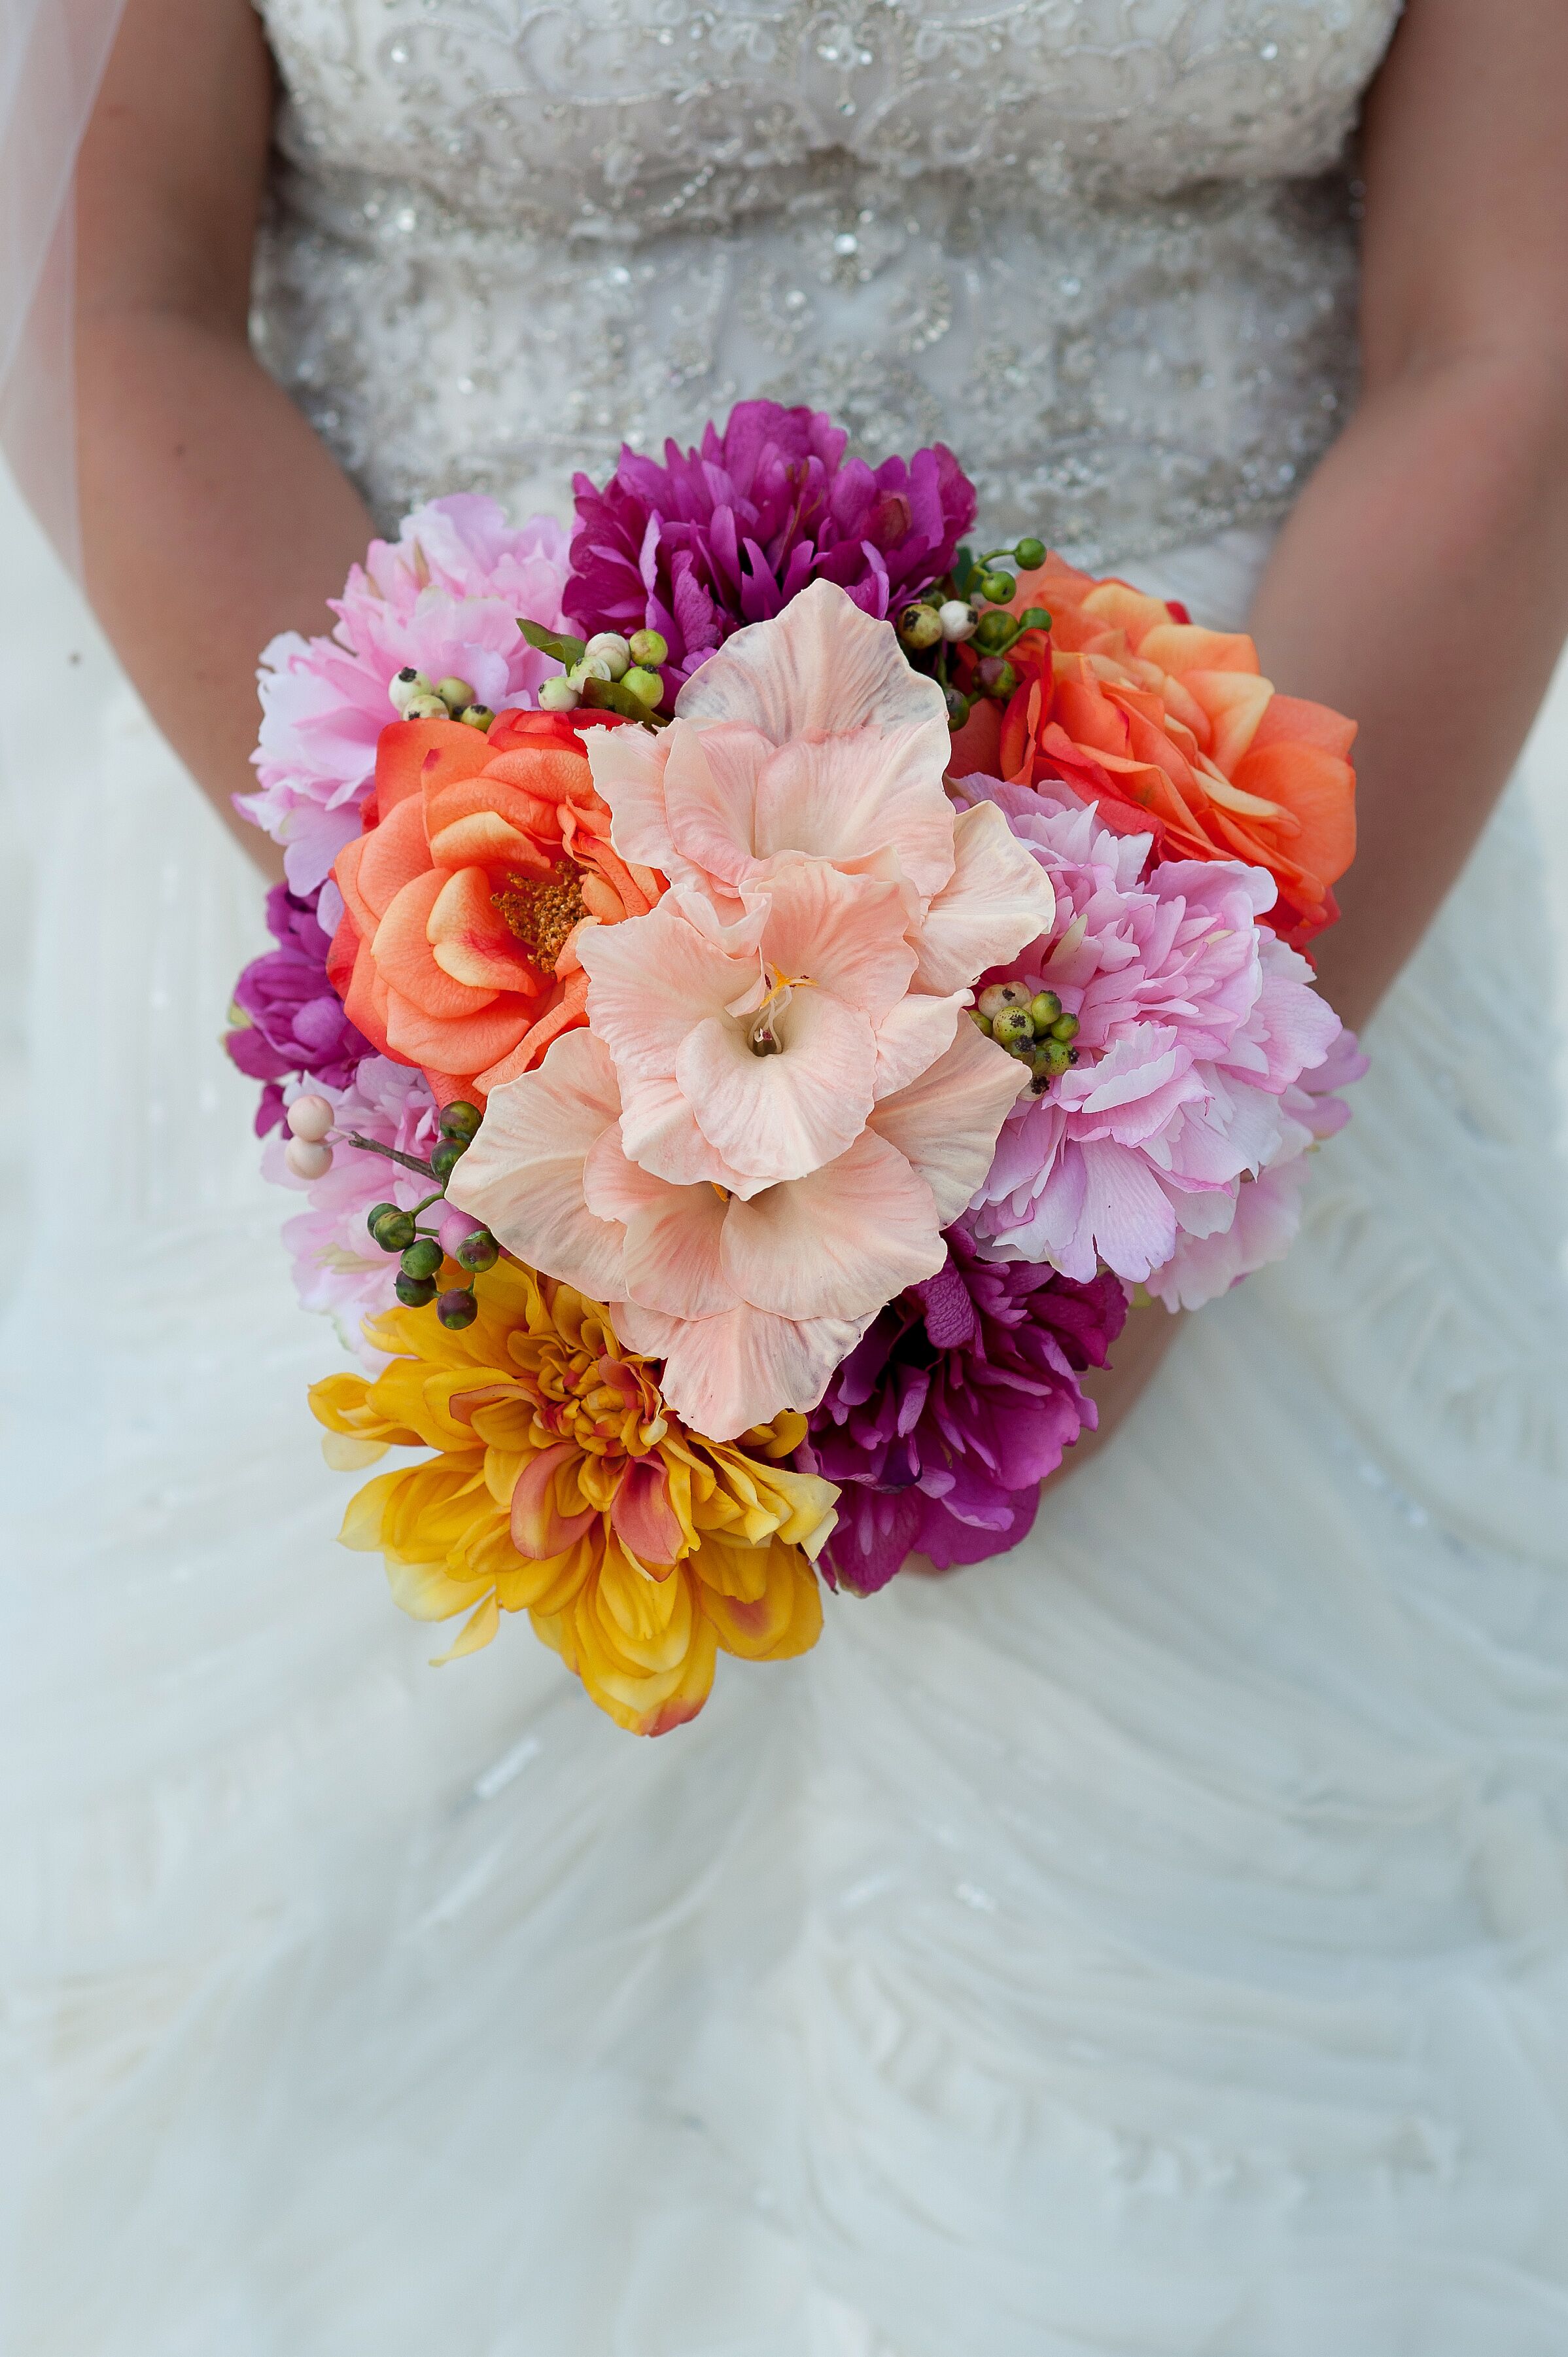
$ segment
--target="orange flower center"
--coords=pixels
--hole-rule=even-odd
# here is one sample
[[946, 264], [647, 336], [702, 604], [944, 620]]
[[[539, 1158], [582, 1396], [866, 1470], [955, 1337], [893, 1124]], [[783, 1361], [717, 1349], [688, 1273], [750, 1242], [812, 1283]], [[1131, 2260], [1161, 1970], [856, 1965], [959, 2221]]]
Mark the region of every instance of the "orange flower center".
[[563, 866], [550, 878], [533, 878], [510, 872], [505, 888], [489, 896], [511, 932], [531, 952], [539, 967], [552, 972], [568, 936], [587, 912], [583, 898], [581, 875], [574, 868]]
[[523, 1378], [523, 1388], [532, 1402], [539, 1423], [553, 1438], [570, 1440], [585, 1456], [608, 1458], [644, 1455], [664, 1430], [661, 1405], [656, 1392], [637, 1371], [618, 1360], [565, 1345], [545, 1349], [536, 1368]]

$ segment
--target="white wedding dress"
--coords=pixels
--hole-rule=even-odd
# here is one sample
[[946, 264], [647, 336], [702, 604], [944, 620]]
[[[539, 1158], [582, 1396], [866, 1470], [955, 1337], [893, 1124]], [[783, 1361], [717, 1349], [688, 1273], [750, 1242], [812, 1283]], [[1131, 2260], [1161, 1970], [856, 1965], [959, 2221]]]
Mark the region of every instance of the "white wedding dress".
[[[0, 2119], [0, 2333], [28, 2357], [1562, 2357], [1568, 2344], [1568, 1318], [1563, 1253], [1563, 815], [1526, 772], [1377, 1026], [1352, 1127], [1322, 1154], [1294, 1254], [1194, 1319], [1116, 1446], [1046, 1501], [1031, 1540], [1004, 1562], [831, 1606], [822, 1643], [797, 1664], [726, 1670], [699, 1722], [652, 1745], [618, 1733], [523, 1627], [441, 1673], [367, 1560], [332, 1543], [348, 1482], [321, 1468], [303, 1391], [339, 1353], [295, 1303], [239, 1081], [216, 1046], [234, 972], [261, 942], [260, 888], [160, 745], [12, 509], [5, 575], [5, 955], [30, 960], [26, 1039], [6, 1032], [4, 1692], [0, 1903], [6, 2064]], [[941, 435], [976, 472], [987, 515], [1238, 619], [1268, 534], [1348, 397], [1351, 203], [1335, 158], [1396, 13], [1384, 0], [266, 0], [289, 105], [257, 293], [261, 347], [390, 520], [413, 497], [460, 486], [563, 510], [572, 472], [762, 391], [833, 406], [878, 453]]]

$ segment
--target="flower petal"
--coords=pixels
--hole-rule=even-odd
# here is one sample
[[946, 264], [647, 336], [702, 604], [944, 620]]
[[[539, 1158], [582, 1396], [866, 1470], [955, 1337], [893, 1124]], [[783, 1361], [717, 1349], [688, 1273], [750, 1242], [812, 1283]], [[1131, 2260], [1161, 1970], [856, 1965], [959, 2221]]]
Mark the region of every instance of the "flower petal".
[[664, 1356], [661, 1393], [690, 1427], [719, 1441], [733, 1438], [789, 1408], [803, 1411], [818, 1404], [836, 1367], [859, 1340], [873, 1316], [791, 1320], [744, 1305], [721, 1316], [688, 1324], [628, 1307], [616, 1312], [618, 1329], [630, 1347]]
[[940, 1225], [947, 1226], [967, 1207], [986, 1176], [1002, 1124], [1028, 1078], [1027, 1071], [966, 1020], [960, 1020], [950, 1049], [908, 1087], [878, 1103], [871, 1116], [870, 1128], [896, 1147], [925, 1181], [935, 1196]]
[[447, 1182], [447, 1202], [482, 1221], [516, 1256], [602, 1301], [620, 1298], [623, 1230], [589, 1213], [584, 1193], [584, 1164], [589, 1149], [618, 1117], [620, 1103], [608, 1051], [588, 1031], [578, 1028], [553, 1041], [541, 1067], [499, 1087], [489, 1100], [484, 1124]]
[[671, 730], [654, 734], [641, 726], [617, 728], [600, 726], [585, 728], [583, 737], [593, 781], [612, 814], [611, 842], [623, 858], [668, 873], [672, 849], [664, 795], [664, 770], [669, 757]]
[[908, 665], [891, 626], [867, 617], [842, 588], [819, 578], [796, 596], [771, 622], [739, 630], [684, 683], [677, 701], [677, 716], [701, 722], [738, 720], [779, 744], [804, 735], [824, 736], [870, 724], [885, 727], [928, 726], [945, 762], [947, 721], [940, 688]]
[[992, 802], [983, 802], [958, 815], [954, 828], [955, 866], [950, 879], [933, 899], [918, 937], [918, 985], [940, 993], [961, 989], [987, 969], [1006, 964], [1050, 930], [1055, 913], [1055, 894], [1048, 873], [1008, 826], [1004, 813]]
[[825, 1168], [744, 1201], [733, 1198], [724, 1214], [721, 1252], [724, 1273], [739, 1296], [751, 1306], [795, 1320], [870, 1315], [905, 1286], [935, 1275], [946, 1258], [932, 1192], [899, 1152], [869, 1131], [863, 1131], [849, 1150]]
[[826, 993], [801, 988], [778, 1024], [782, 1052], [761, 1057], [746, 1042], [750, 1018], [718, 1017], [704, 1021], [685, 1037], [676, 1059], [676, 1080], [702, 1133], [729, 1170], [760, 1186], [800, 1178], [840, 1157], [860, 1133], [872, 1108], [877, 1060], [876, 1039], [867, 1016]]

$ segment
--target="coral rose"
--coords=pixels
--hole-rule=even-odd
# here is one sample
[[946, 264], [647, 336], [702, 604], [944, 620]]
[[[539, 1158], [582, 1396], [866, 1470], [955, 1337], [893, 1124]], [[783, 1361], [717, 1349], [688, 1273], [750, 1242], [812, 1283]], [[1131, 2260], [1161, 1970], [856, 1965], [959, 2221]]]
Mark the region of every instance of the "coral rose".
[[1014, 611], [1042, 606], [1053, 616], [1050, 632], [1026, 631], [1008, 655], [1021, 679], [1004, 711], [979, 702], [955, 744], [954, 776], [983, 772], [1027, 786], [1059, 780], [1099, 804], [1102, 822], [1122, 833], [1154, 833], [1156, 855], [1167, 858], [1235, 858], [1269, 870], [1279, 896], [1266, 921], [1294, 947], [1303, 947], [1337, 914], [1331, 888], [1355, 856], [1353, 723], [1323, 705], [1279, 694], [1262, 675], [1251, 638], [1194, 627], [1181, 609], [1114, 579], [1097, 581], [1053, 556], [1036, 572], [1019, 576]]
[[439, 1100], [482, 1098], [499, 1082], [530, 1068], [559, 1033], [583, 1020], [587, 985], [575, 949], [585, 921], [610, 924], [650, 910], [664, 887], [659, 875], [621, 858], [609, 845], [609, 812], [595, 789], [581, 737], [565, 717], [530, 710], [501, 714], [487, 735], [450, 720], [396, 722], [381, 734], [371, 825], [338, 855], [334, 873], [346, 907], [328, 964], [351, 1021], [383, 1053], [424, 1069]]

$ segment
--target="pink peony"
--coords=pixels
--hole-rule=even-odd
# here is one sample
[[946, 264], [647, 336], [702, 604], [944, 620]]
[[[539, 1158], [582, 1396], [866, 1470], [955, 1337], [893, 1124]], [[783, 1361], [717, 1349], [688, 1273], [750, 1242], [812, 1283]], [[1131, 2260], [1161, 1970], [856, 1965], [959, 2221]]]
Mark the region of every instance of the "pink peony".
[[1146, 1281], [1173, 1257], [1182, 1236], [1209, 1238], [1230, 1229], [1243, 1180], [1281, 1158], [1299, 1124], [1283, 1099], [1306, 1071], [1321, 1065], [1341, 1032], [1338, 1019], [1311, 986], [1310, 966], [1256, 922], [1275, 894], [1266, 872], [1232, 862], [1167, 862], [1146, 870], [1149, 838], [1113, 834], [1071, 796], [968, 779], [965, 785], [1000, 808], [1053, 878], [1058, 906], [1050, 931], [991, 976], [1053, 990], [1078, 1022], [1078, 1065], [1015, 1107], [966, 1224], [984, 1252], [996, 1258], [1046, 1261], [1081, 1282], [1101, 1260], [1124, 1279]]
[[[270, 1144], [263, 1161], [267, 1176], [307, 1196], [309, 1208], [285, 1222], [283, 1232], [302, 1306], [332, 1317], [343, 1342], [378, 1371], [386, 1359], [363, 1340], [360, 1320], [392, 1308], [399, 1257], [382, 1253], [371, 1240], [364, 1222], [371, 1207], [382, 1200], [410, 1210], [432, 1192], [432, 1182], [381, 1157], [334, 1141], [332, 1167], [323, 1177], [307, 1184], [288, 1172], [281, 1135]], [[439, 1138], [439, 1111], [422, 1071], [372, 1054], [360, 1062], [349, 1087], [336, 1090], [313, 1078], [308, 1087], [334, 1102], [338, 1132], [352, 1131], [404, 1153], [425, 1157]]]
[[454, 1200], [486, 1221], [518, 1256], [611, 1304], [631, 1346], [666, 1358], [666, 1393], [688, 1421], [719, 1437], [819, 1399], [832, 1369], [886, 1301], [943, 1265], [941, 1232], [971, 1200], [1024, 1071], [961, 1017], [975, 974], [1048, 929], [1054, 902], [1048, 876], [989, 803], [956, 816], [942, 784], [950, 737], [939, 689], [907, 665], [890, 626], [865, 616], [841, 588], [817, 582], [775, 619], [739, 632], [685, 685], [668, 730], [588, 731], [589, 756], [619, 853], [671, 877], [673, 888], [650, 914], [580, 934], [591, 1040], [556, 1043], [541, 1070], [493, 1092], [484, 1129], [454, 1179]]
[[431, 678], [462, 677], [491, 708], [532, 706], [539, 683], [558, 667], [529, 648], [516, 626], [520, 614], [557, 629], [568, 565], [566, 535], [553, 519], [541, 516], [512, 532], [494, 500], [467, 493], [430, 502], [404, 520], [397, 543], [373, 542], [363, 567], [354, 566], [341, 599], [331, 601], [338, 620], [330, 638], [283, 633], [265, 649], [258, 683], [263, 715], [254, 760], [260, 791], [235, 799], [242, 812], [283, 845], [290, 888], [306, 895], [327, 876], [338, 851], [360, 833], [360, 806], [371, 780], [379, 734], [394, 716], [387, 690], [396, 672], [411, 664]]
[[1147, 1290], [1173, 1311], [1200, 1308], [1256, 1270], [1283, 1256], [1299, 1231], [1310, 1147], [1339, 1130], [1349, 1118], [1349, 1107], [1334, 1092], [1359, 1080], [1369, 1067], [1353, 1034], [1343, 1028], [1323, 1062], [1281, 1093], [1282, 1146], [1252, 1181], [1239, 1186], [1235, 1215], [1230, 1228], [1207, 1237], [1180, 1233], [1172, 1258], [1147, 1278]]

